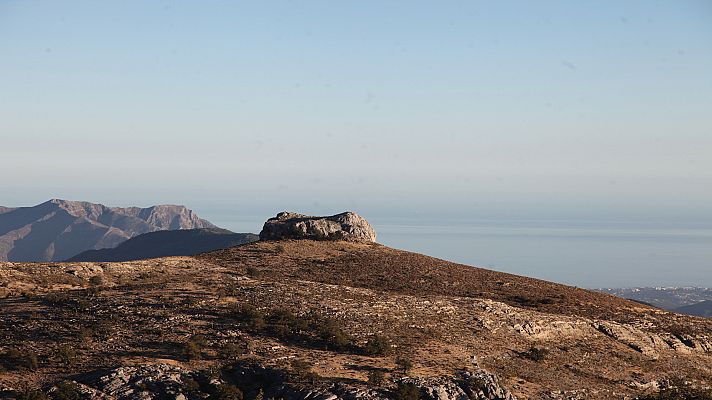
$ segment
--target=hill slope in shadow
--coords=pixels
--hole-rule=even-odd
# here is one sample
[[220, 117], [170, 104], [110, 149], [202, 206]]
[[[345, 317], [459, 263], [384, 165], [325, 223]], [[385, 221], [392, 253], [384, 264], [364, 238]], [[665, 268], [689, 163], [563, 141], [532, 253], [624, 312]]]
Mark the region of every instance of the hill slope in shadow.
[[189, 256], [231, 247], [256, 241], [260, 237], [251, 233], [235, 233], [228, 230], [216, 228], [208, 228], [206, 229], [196, 229], [165, 231], [158, 231], [139, 235], [120, 244], [114, 248], [85, 251], [67, 260], [69, 262], [112, 262], [137, 260], [171, 256]]

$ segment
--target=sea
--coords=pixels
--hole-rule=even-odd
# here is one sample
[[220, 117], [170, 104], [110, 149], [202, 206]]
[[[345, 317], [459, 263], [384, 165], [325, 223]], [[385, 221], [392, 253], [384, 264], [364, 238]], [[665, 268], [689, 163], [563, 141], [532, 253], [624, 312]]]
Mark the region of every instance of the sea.
[[[396, 248], [420, 253], [450, 261], [587, 288], [658, 287], [712, 287], [712, 224], [635, 221], [539, 220], [486, 220], [482, 219], [464, 220], [396, 218], [376, 218], [368, 218], [377, 231], [379, 243]], [[256, 216], [242, 217], [215, 216], [214, 223], [237, 232], [259, 232], [265, 218]]]

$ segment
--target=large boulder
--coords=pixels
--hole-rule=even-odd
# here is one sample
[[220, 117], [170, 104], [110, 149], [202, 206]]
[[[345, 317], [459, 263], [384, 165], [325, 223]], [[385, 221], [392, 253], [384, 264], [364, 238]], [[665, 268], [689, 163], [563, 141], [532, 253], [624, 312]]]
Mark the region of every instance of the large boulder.
[[376, 232], [366, 220], [354, 212], [345, 212], [331, 216], [319, 217], [287, 212], [280, 212], [277, 216], [266, 221], [260, 235], [261, 240], [301, 239], [324, 240], [343, 240], [353, 242], [376, 242]]

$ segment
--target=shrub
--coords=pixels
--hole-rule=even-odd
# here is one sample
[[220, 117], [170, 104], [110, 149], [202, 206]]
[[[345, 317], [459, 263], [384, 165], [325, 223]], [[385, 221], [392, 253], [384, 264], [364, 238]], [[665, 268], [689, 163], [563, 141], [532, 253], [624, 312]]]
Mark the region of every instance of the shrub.
[[62, 382], [55, 386], [55, 390], [51, 393], [53, 400], [81, 400], [83, 396], [82, 395], [76, 383], [70, 382]]
[[229, 384], [220, 384], [214, 389], [211, 397], [220, 400], [243, 400], [243, 394], [240, 389], [233, 385]]
[[309, 329], [309, 320], [303, 317], [298, 316], [292, 313], [291, 311], [283, 309], [277, 309], [272, 312], [269, 319], [271, 324], [270, 328], [275, 335], [281, 338], [288, 339], [290, 336], [298, 334]]
[[398, 368], [403, 374], [407, 374], [409, 370], [411, 370], [413, 366], [412, 361], [405, 357], [401, 356], [397, 358], [396, 357], [395, 363]]
[[238, 308], [237, 313], [237, 318], [246, 325], [248, 329], [255, 331], [259, 331], [263, 329], [265, 325], [265, 321], [263, 313], [262, 313], [254, 307], [248, 304], [243, 304]]
[[33, 371], [37, 369], [39, 364], [37, 356], [35, 352], [29, 349], [25, 349], [21, 350], [16, 348], [10, 348], [0, 360], [2, 360], [6, 367], [16, 370], [31, 370]]
[[338, 350], [344, 349], [350, 345], [352, 341], [351, 337], [344, 331], [339, 322], [331, 318], [324, 319], [326, 320], [321, 321], [318, 327], [318, 334], [321, 340], [323, 340], [328, 347]]
[[202, 358], [202, 352], [203, 346], [198, 342], [190, 340], [185, 343], [183, 351], [185, 357], [188, 361], [199, 360]]
[[248, 266], [246, 271], [247, 275], [248, 276], [252, 278], [259, 278], [261, 274], [260, 271], [260, 270], [253, 266]]
[[73, 366], [77, 364], [79, 360], [79, 355], [77, 351], [72, 347], [68, 345], [61, 345], [57, 350], [57, 356], [62, 364], [66, 366]]
[[116, 321], [112, 318], [102, 319], [92, 324], [90, 328], [91, 331], [96, 338], [104, 340], [106, 339], [114, 333], [116, 325]]
[[20, 390], [16, 392], [16, 396], [17, 400], [47, 400], [47, 396], [40, 390], [34, 389], [28, 387]]
[[298, 381], [306, 381], [314, 383], [318, 377], [318, 375], [312, 371], [313, 364], [309, 362], [297, 359], [292, 361], [291, 365], [293, 377]]
[[395, 400], [419, 400], [421, 397], [419, 388], [415, 384], [403, 382], [399, 382], [395, 391], [394, 396]]
[[545, 359], [549, 352], [547, 349], [541, 348], [533, 347], [526, 351], [527, 352], [520, 353], [521, 356], [536, 362], [540, 362]]
[[98, 275], [93, 275], [89, 280], [90, 285], [94, 286], [98, 286], [103, 285], [104, 281], [102, 276]]
[[367, 382], [369, 386], [376, 387], [380, 387], [383, 383], [385, 379], [385, 373], [379, 370], [371, 370], [368, 374], [368, 380]]
[[247, 353], [247, 347], [248, 347], [246, 342], [240, 341], [242, 342], [230, 342], [225, 344], [220, 348], [219, 353], [220, 357], [226, 360], [234, 361], [242, 355]]
[[190, 377], [187, 377], [183, 379], [183, 382], [182, 389], [185, 393], [190, 394], [195, 394], [200, 393], [200, 385], [194, 378]]
[[383, 356], [388, 354], [390, 350], [390, 344], [389, 340], [385, 337], [377, 334], [369, 338], [364, 347], [364, 352], [369, 355], [374, 356]]

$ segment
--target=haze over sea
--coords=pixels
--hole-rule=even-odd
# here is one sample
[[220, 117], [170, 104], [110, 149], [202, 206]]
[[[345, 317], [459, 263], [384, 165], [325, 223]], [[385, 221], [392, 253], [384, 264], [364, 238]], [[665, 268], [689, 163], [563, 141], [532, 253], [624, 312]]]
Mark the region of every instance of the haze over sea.
[[[682, 223], [666, 222], [579, 220], [472, 219], [472, 220], [375, 217], [369, 219], [379, 235], [378, 242], [391, 247], [422, 253], [456, 262], [588, 288], [652, 286], [712, 286], [712, 277], [709, 272], [712, 255], [712, 226], [708, 223]], [[235, 217], [216, 215], [213, 222], [236, 231], [259, 232], [265, 217]]]

